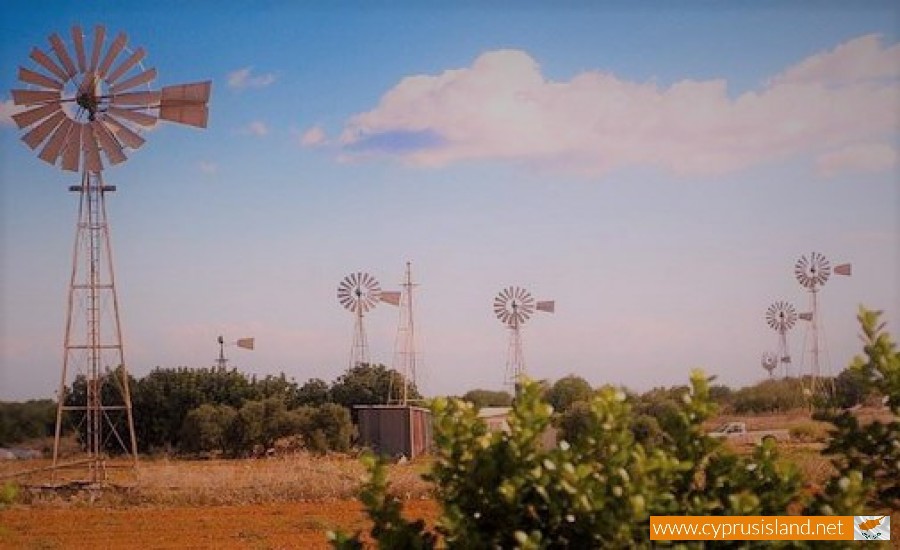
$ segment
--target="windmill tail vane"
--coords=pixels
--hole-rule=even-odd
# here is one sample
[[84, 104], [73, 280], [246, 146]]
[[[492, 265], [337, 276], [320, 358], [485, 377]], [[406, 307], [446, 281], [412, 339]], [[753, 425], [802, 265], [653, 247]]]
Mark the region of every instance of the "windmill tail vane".
[[255, 346], [255, 338], [240, 338], [235, 343], [238, 347], [250, 350], [254, 350]]
[[838, 275], [848, 276], [852, 276], [852, 264], [848, 263], [844, 263], [846, 264], [841, 264], [834, 267], [833, 272]]

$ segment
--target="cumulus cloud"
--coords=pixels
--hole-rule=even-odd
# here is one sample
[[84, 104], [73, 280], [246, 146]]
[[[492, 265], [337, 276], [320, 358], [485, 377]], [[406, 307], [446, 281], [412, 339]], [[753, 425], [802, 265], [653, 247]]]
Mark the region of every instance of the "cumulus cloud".
[[772, 80], [776, 83], [800, 83], [804, 84], [815, 83], [838, 86], [867, 80], [882, 79], [897, 79], [900, 75], [900, 43], [881, 49], [879, 36], [874, 34], [860, 37], [839, 45], [831, 51], [814, 55], [790, 68]]
[[327, 138], [325, 132], [321, 127], [317, 125], [310, 128], [301, 134], [299, 141], [300, 145], [304, 147], [312, 147], [324, 144]]
[[246, 67], [229, 73], [227, 79], [229, 87], [237, 89], [256, 88], [262, 88], [270, 85], [275, 82], [276, 78], [273, 73], [260, 74], [256, 75], [252, 74], [252, 67]]
[[886, 143], [860, 143], [841, 148], [824, 154], [817, 159], [816, 166], [820, 176], [831, 177], [847, 172], [880, 172], [900, 169], [900, 154], [897, 150]]
[[404, 78], [383, 96], [376, 108], [349, 118], [339, 138], [343, 158], [358, 159], [373, 156], [391, 156], [419, 166], [440, 166], [471, 159], [508, 159], [571, 172], [599, 175], [628, 166], [650, 166], [681, 176], [712, 176], [795, 155], [817, 155], [861, 142], [878, 141], [898, 132], [900, 46], [882, 47], [878, 36], [865, 36], [791, 66], [760, 89], [730, 97], [726, 80], [683, 80], [663, 88], [654, 83], [631, 82], [604, 71], [585, 71], [564, 82], [548, 80], [533, 57], [520, 50], [490, 51], [478, 57], [470, 67]]
[[242, 134], [250, 135], [258, 137], [263, 137], [269, 133], [269, 128], [263, 121], [256, 120], [249, 123], [240, 130]]

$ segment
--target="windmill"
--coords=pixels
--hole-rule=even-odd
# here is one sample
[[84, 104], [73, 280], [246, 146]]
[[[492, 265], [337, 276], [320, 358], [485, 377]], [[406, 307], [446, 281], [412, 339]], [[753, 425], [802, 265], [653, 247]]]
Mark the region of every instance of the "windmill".
[[340, 304], [355, 315], [354, 333], [350, 356], [349, 368], [371, 363], [370, 362], [368, 347], [363, 319], [365, 314], [376, 306], [381, 299], [382, 292], [378, 281], [370, 274], [364, 272], [350, 273], [338, 284], [337, 297]]
[[[817, 296], [820, 289], [828, 280], [832, 272], [831, 262], [823, 255], [813, 251], [810, 255], [801, 256], [795, 264], [795, 276], [800, 284], [810, 292], [810, 311], [799, 316], [800, 318], [809, 322], [808, 339], [810, 343], [811, 359], [810, 371], [811, 383], [810, 393], [818, 392], [822, 374], [821, 355], [823, 344], [821, 335], [823, 331]], [[848, 263], [835, 266], [833, 272], [838, 275], [851, 276], [852, 272], [852, 265]]]
[[[210, 81], [151, 89], [150, 84], [157, 76], [156, 69], [143, 69], [144, 48], [128, 49], [126, 34], [120, 33], [106, 46], [106, 28], [100, 24], [94, 28], [92, 45], [89, 52], [80, 25], [71, 28], [71, 49], [56, 32], [49, 37], [50, 50], [35, 48], [30, 52], [33, 68], [19, 67], [18, 78], [29, 88], [12, 90], [13, 103], [25, 109], [12, 117], [19, 128], [26, 132], [21, 139], [44, 161], [66, 171], [81, 172], [81, 183], [68, 188], [79, 195], [79, 209], [69, 289], [61, 383], [59, 389], [52, 469], [57, 472], [62, 421], [65, 411], [83, 413], [83, 425], [90, 483], [106, 480], [106, 448], [116, 447], [130, 458], [133, 469], [137, 467], [137, 448], [113, 267], [111, 244], [106, 212], [106, 196], [117, 188], [104, 182], [103, 168], [127, 161], [125, 151], [139, 148], [145, 142], [140, 129], [154, 127], [159, 119], [206, 128], [211, 85]], [[67, 395], [67, 383], [73, 374], [83, 376], [84, 391]]]
[[500, 291], [494, 300], [493, 306], [496, 317], [509, 328], [509, 340], [505, 382], [513, 385], [516, 393], [518, 393], [522, 378], [526, 372], [526, 366], [521, 342], [520, 327], [537, 311], [551, 313], [555, 312], [555, 301], [536, 301], [529, 292], [522, 288], [510, 286]]
[[255, 348], [255, 338], [241, 338], [233, 342], [226, 343], [223, 336], [219, 335], [216, 342], [219, 344], [219, 355], [216, 360], [216, 365], [219, 369], [223, 370], [227, 368], [227, 359], [224, 352], [225, 345], [235, 345], [240, 348], [251, 350]]
[[776, 369], [778, 365], [778, 353], [767, 351], [762, 354], [761, 361], [761, 365], [768, 373], [770, 378], [772, 379], [773, 373]]
[[785, 301], [779, 301], [770, 305], [766, 312], [766, 320], [769, 327], [776, 331], [779, 337], [779, 345], [776, 358], [776, 368], [778, 363], [784, 365], [784, 377], [789, 377], [789, 372], [788, 368], [791, 362], [791, 359], [787, 342], [787, 333], [795, 324], [798, 318], [798, 315], [793, 305]]

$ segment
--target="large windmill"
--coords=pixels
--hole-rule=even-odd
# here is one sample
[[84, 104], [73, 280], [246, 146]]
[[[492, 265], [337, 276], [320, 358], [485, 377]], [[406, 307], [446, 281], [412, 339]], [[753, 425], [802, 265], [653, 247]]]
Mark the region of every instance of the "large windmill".
[[[85, 438], [86, 460], [90, 483], [106, 480], [106, 449], [115, 448], [130, 458], [132, 467], [137, 465], [137, 448], [115, 282], [109, 228], [106, 212], [106, 196], [117, 189], [104, 183], [103, 169], [126, 161], [126, 150], [135, 150], [145, 142], [140, 129], [153, 127], [160, 119], [206, 128], [211, 85], [210, 81], [151, 89], [150, 84], [157, 76], [156, 68], [143, 68], [144, 48], [129, 49], [125, 33], [119, 33], [107, 44], [106, 27], [98, 25], [94, 28], [90, 49], [80, 26], [72, 26], [69, 45], [56, 32], [49, 37], [50, 50], [31, 49], [32, 68], [20, 67], [17, 76], [28, 88], [12, 90], [13, 103], [25, 109], [12, 117], [24, 134], [22, 139], [43, 161], [67, 171], [81, 172], [81, 184], [68, 187], [79, 196], [79, 209], [69, 289], [61, 383], [59, 391], [52, 468], [67, 466], [59, 463], [59, 444], [63, 418], [68, 411], [83, 415], [78, 427]], [[75, 392], [66, 393], [70, 381]]]
[[[823, 351], [822, 324], [817, 296], [820, 289], [828, 280], [832, 272], [831, 262], [823, 255], [813, 251], [809, 256], [800, 256], [795, 265], [795, 276], [800, 284], [810, 292], [810, 311], [800, 315], [800, 318], [809, 321], [809, 328], [808, 339], [811, 358], [810, 369], [811, 385], [810, 390], [812, 394], [821, 390], [822, 365], [821, 356]], [[852, 275], [852, 267], [850, 263], [834, 266], [833, 272], [838, 275], [848, 276]]]
[[516, 393], [518, 393], [522, 378], [526, 373], [526, 365], [522, 346], [520, 330], [523, 324], [537, 311], [552, 313], [555, 311], [555, 301], [536, 301], [528, 291], [523, 288], [510, 286], [500, 291], [494, 300], [493, 307], [496, 316], [509, 330], [509, 337], [505, 383], [513, 385]]

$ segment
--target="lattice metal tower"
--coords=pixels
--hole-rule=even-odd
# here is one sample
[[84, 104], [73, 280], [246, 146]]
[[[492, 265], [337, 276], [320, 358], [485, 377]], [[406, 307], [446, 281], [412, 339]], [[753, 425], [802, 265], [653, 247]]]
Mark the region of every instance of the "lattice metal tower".
[[401, 291], [397, 293], [383, 292], [381, 298], [383, 302], [394, 303], [399, 306], [399, 313], [398, 328], [394, 352], [394, 368], [402, 377], [401, 387], [395, 388], [392, 380], [388, 403], [406, 406], [409, 402], [409, 389], [417, 385], [417, 367], [418, 361], [416, 345], [416, 337], [414, 317], [414, 302], [413, 289], [419, 285], [412, 282], [411, 263], [407, 261], [404, 281], [401, 285]]
[[555, 301], [535, 301], [529, 292], [522, 288], [511, 286], [500, 291], [494, 300], [494, 312], [498, 319], [508, 327], [509, 335], [505, 377], [504, 381], [506, 385], [512, 385], [517, 396], [523, 378], [527, 372], [520, 331], [522, 326], [536, 310], [551, 313], [555, 312]]
[[357, 366], [370, 364], [370, 358], [364, 322], [364, 315], [375, 307], [380, 300], [381, 290], [379, 283], [374, 277], [367, 273], [357, 272], [347, 276], [339, 283], [337, 293], [338, 301], [349, 311], [355, 314], [355, 320], [352, 345], [351, 346], [349, 368], [353, 368]]
[[[800, 318], [809, 321], [808, 341], [811, 361], [809, 372], [810, 378], [809, 391], [812, 395], [820, 393], [825, 389], [822, 385], [823, 365], [821, 357], [823, 353], [824, 343], [822, 336], [823, 329], [818, 300], [818, 292], [829, 278], [832, 272], [832, 268], [828, 259], [820, 253], [813, 252], [808, 256], [801, 256], [795, 264], [795, 276], [800, 284], [810, 292], [810, 312], [800, 315]], [[834, 266], [834, 273], [839, 275], [850, 276], [852, 272], [852, 267], [850, 263]], [[804, 361], [806, 356], [804, 348]], [[828, 367], [826, 363], [826, 376]]]
[[[154, 92], [149, 85], [156, 77], [156, 69], [143, 69], [144, 48], [129, 50], [125, 33], [121, 33], [105, 48], [106, 28], [98, 24], [93, 31], [93, 46], [88, 53], [80, 25], [71, 28], [71, 49], [56, 32], [49, 37], [50, 53], [34, 47], [30, 54], [34, 68], [19, 67], [18, 77], [29, 88], [12, 90], [13, 103], [26, 108], [12, 117], [19, 128], [27, 131], [22, 139], [32, 150], [40, 147], [39, 158], [66, 171], [81, 172], [81, 183], [68, 188], [79, 195], [79, 209], [69, 288], [62, 371], [59, 390], [53, 456], [53, 474], [63, 467], [86, 466], [88, 482], [95, 483], [107, 480], [108, 452], [111, 448], [128, 456], [132, 467], [137, 467], [137, 448], [114, 272], [105, 197], [117, 188], [103, 181], [104, 159], [114, 166], [127, 160], [125, 149], [135, 150], [146, 141], [140, 134], [141, 127], [152, 127], [161, 119], [199, 127], [206, 127], [211, 83], [207, 82], [166, 87]], [[63, 464], [59, 454], [63, 419], [69, 412], [82, 415], [75, 429], [82, 436], [87, 459]], [[127, 56], [116, 64], [123, 51]]]

